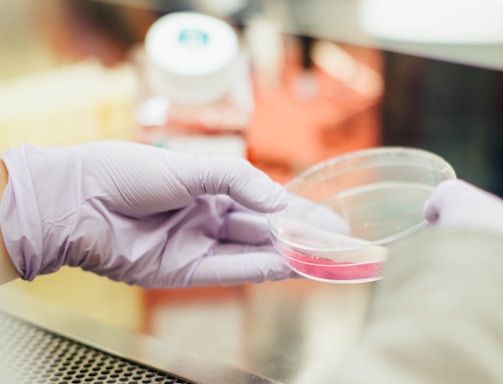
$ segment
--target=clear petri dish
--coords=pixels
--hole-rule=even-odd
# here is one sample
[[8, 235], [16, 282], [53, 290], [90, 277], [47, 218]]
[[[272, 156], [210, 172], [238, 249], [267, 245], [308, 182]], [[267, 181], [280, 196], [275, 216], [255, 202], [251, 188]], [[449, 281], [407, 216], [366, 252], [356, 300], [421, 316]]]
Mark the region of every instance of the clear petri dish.
[[381, 278], [381, 268], [387, 257], [390, 245], [427, 226], [423, 212], [424, 205], [434, 188], [444, 180], [457, 178], [453, 167], [438, 155], [421, 149], [402, 147], [378, 147], [353, 152], [327, 160], [308, 169], [284, 185], [291, 197], [287, 209], [267, 216], [274, 246], [287, 260], [293, 269], [301, 275], [319, 281], [337, 283], [350, 283], [374, 281]]

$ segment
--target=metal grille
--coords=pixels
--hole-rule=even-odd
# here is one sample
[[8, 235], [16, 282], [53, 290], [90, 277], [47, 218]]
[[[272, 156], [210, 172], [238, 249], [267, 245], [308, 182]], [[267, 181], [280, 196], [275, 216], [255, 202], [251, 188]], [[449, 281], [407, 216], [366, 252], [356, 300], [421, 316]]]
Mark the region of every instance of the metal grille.
[[50, 332], [0, 311], [0, 383], [30, 384], [34, 383], [41, 384], [122, 384], [193, 384], [179, 378], [104, 352]]

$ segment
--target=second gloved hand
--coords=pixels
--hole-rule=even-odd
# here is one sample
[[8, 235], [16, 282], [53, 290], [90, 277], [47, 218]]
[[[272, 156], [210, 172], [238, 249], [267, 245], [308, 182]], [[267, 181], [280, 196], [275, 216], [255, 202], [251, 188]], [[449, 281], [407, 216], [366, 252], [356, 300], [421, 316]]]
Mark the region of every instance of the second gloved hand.
[[449, 180], [441, 183], [434, 191], [425, 205], [425, 216], [427, 221], [441, 228], [460, 229], [469, 229], [493, 232], [499, 234], [503, 234], [503, 200], [496, 196], [473, 185], [461, 180]]
[[24, 279], [30, 280], [41, 274], [54, 272], [64, 265], [77, 266], [115, 280], [150, 288], [161, 287], [166, 288], [211, 285], [226, 285], [284, 279], [294, 274], [271, 246], [265, 213], [283, 209], [286, 204], [286, 195], [282, 187], [245, 161], [180, 153], [144, 145], [124, 142], [97, 142], [63, 147], [41, 147], [25, 146], [8, 151], [2, 156], [9, 173], [9, 180], [0, 205], [0, 217], [4, 239], [13, 264]]

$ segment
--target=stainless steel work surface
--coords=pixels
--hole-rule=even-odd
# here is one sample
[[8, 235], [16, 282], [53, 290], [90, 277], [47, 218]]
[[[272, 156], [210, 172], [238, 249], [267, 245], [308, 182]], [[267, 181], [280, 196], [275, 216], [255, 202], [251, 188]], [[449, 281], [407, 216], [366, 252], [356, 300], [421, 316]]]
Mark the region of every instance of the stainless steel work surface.
[[183, 379], [174, 375], [154, 369], [148, 367], [86, 345], [42, 328], [4, 312], [0, 312], [0, 378], [2, 383], [41, 383], [140, 383], [189, 384], [193, 381]]
[[274, 383], [297, 384], [308, 384], [333, 375], [337, 370], [337, 365], [360, 332], [372, 284], [328, 284], [302, 279], [289, 280], [247, 286], [222, 288], [229, 296], [211, 296], [212, 290], [166, 290], [164, 294], [178, 297], [174, 302], [160, 302], [155, 311], [150, 314], [157, 328], [153, 335], [137, 334], [115, 327], [95, 322], [55, 305], [24, 296], [21, 292], [3, 287], [0, 291], [0, 373], [12, 376], [15, 383], [167, 383], [270, 384]]
[[239, 383], [272, 384], [276, 381], [247, 372], [222, 362], [176, 347], [144, 335], [135, 334], [94, 322], [72, 314], [51, 305], [34, 302], [28, 298], [0, 301], [0, 383], [5, 384], [51, 383], [68, 384], [82, 384], [86, 383], [101, 384], [137, 383], [148, 384], [153, 383], [176, 384], [234, 384]]
[[157, 302], [148, 302], [149, 332], [158, 338], [207, 356], [212, 356], [244, 369], [286, 384], [310, 384], [331, 376], [337, 371], [337, 367], [360, 334], [373, 284], [330, 284], [304, 279], [292, 279], [283, 281], [218, 289], [193, 289], [160, 291]]

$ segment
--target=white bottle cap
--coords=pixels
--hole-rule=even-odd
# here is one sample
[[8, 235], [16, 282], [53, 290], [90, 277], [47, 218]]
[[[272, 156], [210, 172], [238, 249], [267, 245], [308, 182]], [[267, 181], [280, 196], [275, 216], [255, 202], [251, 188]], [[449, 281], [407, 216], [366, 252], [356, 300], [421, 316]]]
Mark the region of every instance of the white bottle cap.
[[151, 76], [152, 86], [159, 92], [176, 102], [186, 104], [195, 105], [213, 102], [224, 96], [232, 86], [233, 69], [239, 52], [239, 41], [236, 32], [228, 23], [214, 17], [194, 12], [173, 12], [158, 19], [148, 30], [145, 41], [145, 52], [152, 67]]

